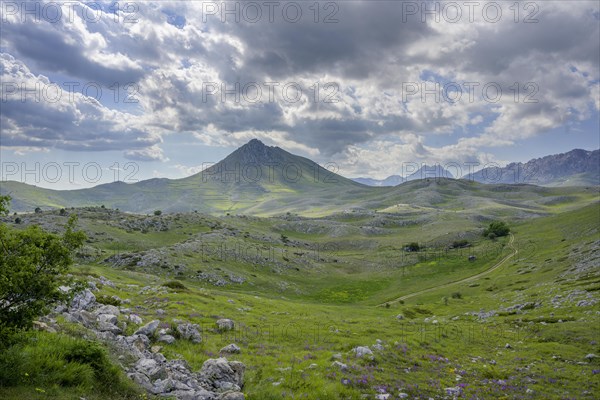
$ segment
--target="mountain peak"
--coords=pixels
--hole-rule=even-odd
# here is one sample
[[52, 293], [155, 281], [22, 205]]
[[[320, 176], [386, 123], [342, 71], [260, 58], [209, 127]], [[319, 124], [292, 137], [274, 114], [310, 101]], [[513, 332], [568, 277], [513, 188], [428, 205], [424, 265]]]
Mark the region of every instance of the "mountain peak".
[[254, 164], [267, 165], [274, 163], [282, 162], [285, 157], [285, 152], [279, 148], [274, 146], [268, 146], [258, 139], [253, 139], [237, 149], [222, 161], [231, 165], [235, 163], [242, 165]]
[[240, 148], [242, 148], [246, 147], [253, 148], [261, 148], [266, 147], [263, 142], [258, 139], [254, 138], [255, 139], [252, 139], [247, 143]]

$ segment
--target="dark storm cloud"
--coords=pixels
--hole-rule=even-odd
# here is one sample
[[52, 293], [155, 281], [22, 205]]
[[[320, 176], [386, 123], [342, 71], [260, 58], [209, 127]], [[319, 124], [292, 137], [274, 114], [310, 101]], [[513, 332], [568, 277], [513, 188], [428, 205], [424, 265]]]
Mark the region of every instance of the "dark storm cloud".
[[309, 6], [313, 3], [302, 3], [303, 16], [298, 23], [291, 23], [281, 18], [277, 18], [271, 23], [265, 18], [255, 24], [242, 22], [235, 24], [223, 24], [215, 27], [225, 30], [243, 40], [247, 46], [248, 54], [243, 67], [262, 72], [274, 78], [283, 79], [306, 73], [328, 73], [354, 78], [365, 78], [379, 70], [379, 64], [387, 61], [391, 56], [401, 55], [405, 46], [420, 38], [436, 34], [428, 26], [415, 19], [404, 21], [401, 3], [389, 1], [367, 2], [350, 1], [334, 3], [339, 7], [332, 18], [337, 22], [325, 23], [323, 14], [316, 24]]
[[[138, 3], [138, 23], [130, 25], [114, 23], [111, 14], [94, 23], [69, 26], [62, 24], [3, 24], [2, 50], [25, 62], [37, 74], [61, 74], [104, 84], [140, 82], [140, 104], [144, 114], [138, 120], [128, 113], [114, 113], [102, 106], [79, 103], [62, 108], [41, 104], [3, 104], [2, 118], [14, 126], [8, 144], [16, 146], [46, 146], [52, 144], [66, 148], [124, 149], [133, 160], [161, 159], [157, 146], [161, 135], [178, 132], [221, 135], [250, 132], [278, 132], [279, 136], [329, 155], [343, 152], [353, 145], [366, 145], [387, 135], [447, 133], [465, 128], [474, 117], [485, 118], [498, 135], [535, 134], [561, 123], [570, 115], [584, 115], [595, 100], [600, 65], [598, 4], [574, 2], [570, 6], [559, 2], [540, 3], [539, 23], [515, 23], [509, 13], [498, 23], [435, 24], [422, 22], [420, 16], [405, 19], [403, 1], [352, 1], [344, 2], [319, 2], [319, 20], [314, 22], [314, 2], [301, 2], [303, 17], [295, 24], [281, 18], [281, 8], [272, 22], [265, 14], [255, 24], [245, 21], [221, 23], [220, 16], [211, 16], [205, 21], [200, 9], [205, 2]], [[426, 70], [434, 77], [499, 83], [508, 97], [513, 82], [536, 82], [539, 86], [538, 104], [484, 103], [451, 105], [413, 99], [404, 102], [400, 93], [404, 81], [418, 80]], [[203, 96], [203, 83], [233, 85], [254, 82], [298, 83], [306, 93], [314, 82], [323, 80], [339, 83], [339, 102], [286, 102], [280, 94], [275, 100], [254, 104], [223, 101], [217, 96]], [[333, 21], [325, 24], [324, 18], [334, 9]], [[323, 9], [329, 3], [336, 5], [333, 9]]]
[[39, 69], [55, 73], [60, 72], [72, 77], [99, 83], [105, 86], [109, 86], [116, 82], [125, 83], [137, 82], [141, 77], [143, 72], [140, 68], [127, 68], [121, 69], [108, 67], [89, 59], [85, 54], [85, 44], [80, 42], [67, 43], [68, 37], [65, 33], [57, 30], [53, 24], [35, 23], [21, 24], [9, 23], [2, 26], [3, 40], [9, 43], [8, 49], [21, 58], [30, 62]]

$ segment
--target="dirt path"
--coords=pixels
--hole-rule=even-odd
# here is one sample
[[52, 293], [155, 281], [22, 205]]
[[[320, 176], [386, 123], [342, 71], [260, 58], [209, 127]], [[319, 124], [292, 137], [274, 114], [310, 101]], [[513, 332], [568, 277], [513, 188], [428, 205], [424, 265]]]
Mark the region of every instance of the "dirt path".
[[509, 233], [510, 237], [508, 244], [508, 246], [514, 251], [505, 257], [497, 263], [488, 269], [484, 271], [466, 278], [461, 279], [457, 281], [450, 282], [430, 288], [422, 290], [402, 296], [393, 300], [383, 303], [377, 306], [384, 306], [387, 304], [393, 304], [403, 300], [439, 289], [462, 283], [463, 283], [478, 279], [494, 271], [499, 268], [508, 260], [517, 254], [518, 254], [518, 250], [513, 246], [514, 238], [513, 234]]

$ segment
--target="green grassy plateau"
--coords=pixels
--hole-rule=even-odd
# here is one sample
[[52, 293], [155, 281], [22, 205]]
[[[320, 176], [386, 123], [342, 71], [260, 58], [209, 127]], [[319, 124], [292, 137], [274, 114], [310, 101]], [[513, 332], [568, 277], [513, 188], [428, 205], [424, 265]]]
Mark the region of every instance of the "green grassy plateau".
[[[79, 226], [89, 237], [71, 273], [86, 281], [95, 280], [100, 290], [94, 294], [127, 298], [145, 322], [156, 318], [167, 324], [178, 318], [201, 325], [203, 340], [199, 345], [181, 339], [170, 345], [160, 343], [167, 358], [184, 358], [195, 370], [229, 343], [238, 343], [242, 352], [229, 358], [244, 362], [247, 367], [243, 391], [247, 399], [375, 399], [377, 395], [390, 394], [389, 398], [432, 399], [599, 399], [600, 392], [600, 205], [597, 187], [544, 188], [526, 185], [486, 185], [456, 180], [415, 181], [392, 188], [350, 188], [336, 197], [325, 187], [322, 193], [304, 197], [294, 193], [264, 194], [272, 198], [255, 197], [253, 205], [212, 207], [206, 211], [141, 215], [117, 211], [100, 201], [65, 211], [79, 215]], [[142, 398], [134, 387], [110, 396], [99, 379], [93, 380], [94, 369], [59, 376], [61, 351], [86, 336], [82, 329], [62, 321], [60, 334], [32, 333], [12, 373], [22, 375], [0, 390], [0, 399]], [[53, 209], [39, 213], [20, 213], [22, 224], [14, 224], [14, 215], [4, 221], [17, 229], [34, 223], [52, 231], [60, 231], [68, 217]], [[491, 220], [504, 220], [511, 228], [511, 236], [490, 240], [481, 235]], [[218, 333], [214, 328], [218, 318], [229, 318], [237, 322], [234, 332]], [[351, 350], [358, 346], [371, 346], [374, 358], [357, 358]], [[418, 242], [422, 250], [408, 253], [406, 244]], [[105, 359], [119, 363], [108, 345]], [[114, 283], [114, 287], [98, 283], [100, 275]], [[68, 384], [74, 376], [81, 377], [81, 385]], [[44, 204], [62, 204], [48, 195]], [[347, 365], [346, 370], [331, 364], [336, 360]], [[37, 354], [44, 345], [44, 365]], [[452, 246], [461, 239], [467, 246]], [[128, 335], [136, 329], [130, 323]]]

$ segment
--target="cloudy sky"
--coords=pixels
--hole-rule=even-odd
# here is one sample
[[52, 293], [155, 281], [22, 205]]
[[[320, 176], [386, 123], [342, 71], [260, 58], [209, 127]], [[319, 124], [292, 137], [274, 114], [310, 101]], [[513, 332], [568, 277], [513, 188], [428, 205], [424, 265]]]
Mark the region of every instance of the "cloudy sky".
[[1, 95], [1, 179], [19, 180], [57, 189], [86, 187], [119, 179], [128, 182], [156, 177], [185, 177], [220, 159], [253, 137], [324, 164], [336, 163], [342, 175], [381, 178], [402, 172], [402, 163], [507, 163], [577, 149], [599, 148], [600, 74], [600, 14], [598, 1], [411, 2], [407, 1], [212, 2], [208, 1], [112, 2], [2, 1], [0, 53]]

